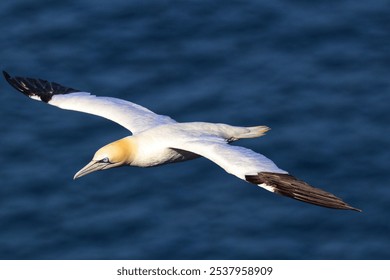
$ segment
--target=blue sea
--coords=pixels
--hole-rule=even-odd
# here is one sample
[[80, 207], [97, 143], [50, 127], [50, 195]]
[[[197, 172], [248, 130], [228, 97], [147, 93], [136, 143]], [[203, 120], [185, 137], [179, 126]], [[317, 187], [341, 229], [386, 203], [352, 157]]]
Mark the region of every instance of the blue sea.
[[364, 212], [333, 210], [303, 203], [271, 193], [231, 176], [206, 159], [146, 169], [127, 167], [98, 172], [73, 181], [73, 175], [90, 160], [97, 148], [128, 135], [128, 131], [116, 124], [95, 116], [60, 109], [30, 100], [10, 87], [2, 78], [0, 82], [0, 164], [0, 259], [390, 259], [390, 4], [384, 0], [360, 1], [286, 1], [173, 1], [77, 0], [71, 1], [17, 0], [0, 2], [0, 66], [12, 75], [41, 78], [100, 95], [126, 99], [180, 121], [207, 121], [243, 126], [266, 125], [272, 128], [264, 138], [242, 140], [237, 143], [266, 155], [281, 168], [317, 187], [333, 193]]

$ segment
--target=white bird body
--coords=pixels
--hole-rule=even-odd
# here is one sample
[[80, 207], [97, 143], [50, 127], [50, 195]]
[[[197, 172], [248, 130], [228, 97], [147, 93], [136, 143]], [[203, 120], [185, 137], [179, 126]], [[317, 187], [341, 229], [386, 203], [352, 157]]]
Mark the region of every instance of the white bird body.
[[188, 160], [201, 156], [208, 158], [222, 167], [228, 172], [240, 178], [245, 180], [245, 175], [253, 175], [263, 171], [269, 171], [281, 173], [288, 173], [280, 169], [269, 159], [246, 148], [228, 145], [228, 143], [244, 138], [259, 137], [269, 129], [263, 126], [253, 127], [237, 127], [224, 124], [219, 124], [200, 122], [191, 122], [189, 123], [176, 123], [161, 125], [142, 132], [128, 138], [135, 144], [136, 153], [133, 161], [130, 165], [134, 166], [145, 167]]
[[101, 148], [96, 152], [91, 162], [74, 175], [75, 179], [98, 170], [102, 170], [125, 165], [141, 167], [148, 167], [194, 159], [201, 156], [213, 161], [227, 172], [250, 183], [255, 184], [269, 191], [284, 195], [305, 202], [336, 209], [360, 210], [351, 206], [332, 194], [313, 187], [302, 181], [292, 176], [287, 172], [277, 167], [274, 162], [262, 155], [244, 147], [229, 145], [229, 143], [245, 138], [253, 138], [262, 136], [269, 128], [265, 126], [243, 127], [203, 122], [196, 122], [180, 123], [167, 116], [159, 115], [141, 106], [128, 101], [110, 97], [97, 97], [89, 93], [66, 87], [59, 84], [39, 79], [12, 77], [7, 73], [3, 72], [6, 79], [12, 86], [29, 97], [63, 109], [79, 111], [100, 116], [111, 120], [121, 125], [131, 131], [133, 135], [120, 139]]

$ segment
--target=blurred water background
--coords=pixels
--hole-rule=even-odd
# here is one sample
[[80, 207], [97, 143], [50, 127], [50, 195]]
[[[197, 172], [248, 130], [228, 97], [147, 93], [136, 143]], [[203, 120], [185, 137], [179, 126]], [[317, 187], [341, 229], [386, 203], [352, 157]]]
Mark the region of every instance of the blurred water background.
[[98, 148], [128, 134], [125, 129], [107, 120], [77, 112], [65, 111], [25, 98], [2, 80], [0, 84], [1, 143], [0, 148], [0, 259], [390, 259], [389, 105], [390, 101], [390, 4], [385, 0], [359, 1], [342, 0], [334, 1], [169, 1], [81, 0], [75, 1], [17, 0], [0, 2], [0, 67], [13, 75], [43, 78], [99, 95], [123, 98], [145, 106], [158, 113], [169, 115], [179, 121], [208, 121], [250, 126], [263, 124], [273, 128], [265, 137], [242, 141], [238, 143], [264, 154], [297, 177], [335, 194], [354, 206], [363, 209], [362, 213], [332, 210], [302, 203], [270, 193], [235, 178], [205, 159], [157, 168], [120, 168], [92, 174], [78, 180], [72, 181], [73, 174], [87, 163]]

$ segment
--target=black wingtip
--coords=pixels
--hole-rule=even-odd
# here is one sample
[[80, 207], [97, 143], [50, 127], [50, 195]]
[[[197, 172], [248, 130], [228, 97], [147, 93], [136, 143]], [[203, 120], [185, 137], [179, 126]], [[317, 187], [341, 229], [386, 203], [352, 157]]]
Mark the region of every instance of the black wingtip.
[[363, 211], [359, 209], [351, 206], [332, 194], [317, 188], [311, 186], [305, 182], [298, 179], [288, 174], [284, 174], [267, 172], [261, 172], [256, 175], [247, 175], [246, 178], [247, 181], [257, 185], [264, 184], [272, 188], [275, 193], [295, 199], [304, 202], [324, 207], [336, 209], [349, 210], [360, 212]]
[[62, 94], [66, 94], [75, 92], [79, 92], [79, 90], [64, 86], [54, 82], [50, 82], [45, 80], [32, 78], [15, 77], [11, 77], [6, 71], [3, 71], [3, 74], [7, 82], [13, 87], [20, 92], [29, 97], [35, 96], [40, 98], [44, 102], [48, 103], [54, 95]]
[[26, 88], [22, 86], [22, 84], [16, 78], [12, 78], [6, 71], [3, 71], [4, 78], [6, 79], [6, 80], [12, 87], [21, 92], [25, 95], [28, 96], [32, 96], [26, 90]]
[[10, 76], [7, 72], [3, 70], [4, 71], [2, 71], [4, 76], [7, 81], [9, 80]]
[[5, 79], [10, 85], [18, 90], [20, 89], [16, 88], [13, 82], [11, 77], [7, 72], [3, 70], [3, 75]]

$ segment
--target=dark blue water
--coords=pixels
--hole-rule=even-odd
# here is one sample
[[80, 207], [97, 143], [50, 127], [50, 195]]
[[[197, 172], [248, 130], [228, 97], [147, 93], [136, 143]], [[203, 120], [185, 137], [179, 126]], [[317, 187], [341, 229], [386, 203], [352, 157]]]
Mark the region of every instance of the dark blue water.
[[389, 176], [390, 142], [390, 6], [387, 1], [126, 1], [122, 0], [26, 1], [0, 1], [0, 66], [14, 75], [40, 77], [97, 94], [128, 99], [180, 121], [207, 121], [243, 125], [266, 125], [272, 128], [266, 137], [243, 141], [239, 144], [263, 153], [292, 174], [341, 197], [353, 206], [363, 209], [363, 213], [332, 210], [302, 203], [270, 193], [235, 178], [205, 159], [174, 165], [148, 169], [122, 168], [95, 173], [79, 180], [72, 181], [73, 174], [87, 163], [98, 148], [127, 134], [126, 130], [106, 120], [76, 112], [65, 111], [29, 100], [11, 88], [4, 80], [0, 82], [1, 142], [0, 149], [0, 259], [390, 259], [390, 180]]

